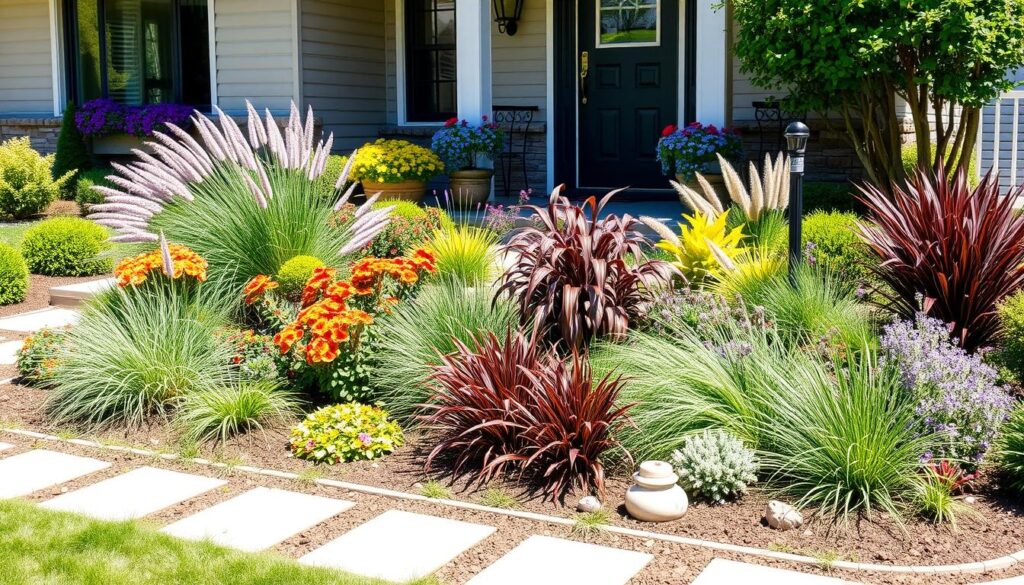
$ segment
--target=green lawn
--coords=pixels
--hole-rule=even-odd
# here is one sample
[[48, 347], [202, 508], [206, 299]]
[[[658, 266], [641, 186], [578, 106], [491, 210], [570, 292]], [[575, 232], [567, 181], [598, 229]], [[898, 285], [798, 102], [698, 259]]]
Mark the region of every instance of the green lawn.
[[37, 221], [24, 221], [26, 222], [4, 223], [0, 223], [0, 242], [16, 247], [18, 247], [25, 231], [37, 223]]
[[[233, 551], [206, 543], [185, 541], [162, 534], [137, 522], [102, 522], [71, 514], [46, 511], [24, 502], [0, 500], [0, 584], [153, 585], [190, 584], [361, 585], [380, 584], [380, 581], [359, 578], [330, 570], [302, 566], [291, 560], [266, 554], [251, 554]], [[418, 585], [437, 584], [434, 579], [416, 581]]]

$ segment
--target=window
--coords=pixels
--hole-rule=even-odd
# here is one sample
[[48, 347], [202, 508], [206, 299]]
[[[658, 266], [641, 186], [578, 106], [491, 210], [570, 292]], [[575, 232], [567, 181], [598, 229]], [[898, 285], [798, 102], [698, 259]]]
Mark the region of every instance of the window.
[[598, 47], [654, 46], [660, 44], [660, 0], [595, 0], [598, 4]]
[[406, 0], [405, 11], [406, 63], [405, 67], [407, 120], [411, 122], [434, 122], [443, 121], [456, 115], [456, 39], [455, 0]]
[[79, 104], [92, 99], [104, 97], [129, 105], [164, 103], [181, 103], [199, 106], [210, 106], [211, 97], [207, 0], [68, 0], [65, 17], [69, 94]]

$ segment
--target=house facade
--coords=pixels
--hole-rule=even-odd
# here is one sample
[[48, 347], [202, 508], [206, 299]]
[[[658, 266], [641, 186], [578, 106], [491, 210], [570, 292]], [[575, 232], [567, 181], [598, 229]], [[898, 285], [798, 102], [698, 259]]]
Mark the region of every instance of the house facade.
[[[248, 98], [258, 107], [285, 113], [291, 102], [312, 106], [326, 131], [334, 132], [336, 150], [347, 151], [381, 135], [423, 140], [451, 116], [472, 120], [516, 110], [530, 119], [529, 127], [519, 124], [514, 149], [521, 157], [511, 160], [519, 183], [543, 190], [562, 183], [587, 191], [630, 185], [639, 191], [663, 189], [667, 184], [653, 156], [662, 127], [694, 121], [742, 128], [751, 158], [778, 148], [786, 113], [771, 109], [770, 92], [751, 85], [730, 53], [733, 31], [727, 11], [715, 0], [518, 0], [522, 12], [512, 27], [500, 20], [492, 0], [0, 0], [0, 138], [28, 133], [40, 150], [53, 150], [64, 104], [105, 97], [132, 104], [174, 102], [241, 113]], [[821, 178], [841, 180], [857, 169], [856, 159], [837, 134], [835, 144], [824, 130], [807, 168]], [[517, 0], [498, 0], [513, 9]]]

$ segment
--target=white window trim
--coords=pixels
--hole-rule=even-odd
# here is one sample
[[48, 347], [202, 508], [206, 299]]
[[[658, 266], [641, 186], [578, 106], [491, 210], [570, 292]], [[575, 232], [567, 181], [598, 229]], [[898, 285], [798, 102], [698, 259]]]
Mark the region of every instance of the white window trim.
[[61, 74], [64, 70], [61, 47], [62, 47], [61, 38], [62, 29], [59, 18], [61, 6], [58, 4], [59, 0], [49, 0], [49, 13], [52, 85], [53, 107], [53, 113], [55, 117], [62, 115], [64, 104], [63, 97], [65, 92], [63, 86], [63, 75]]
[[408, 120], [406, 85], [406, 69], [405, 0], [395, 0], [396, 81], [396, 93], [397, 125], [409, 127], [442, 127], [445, 122], [417, 122]]
[[219, 106], [217, 74], [218, 68], [217, 62], [216, 41], [216, 19], [215, 0], [207, 0], [208, 18], [208, 34], [210, 73], [210, 96], [211, 108], [214, 106]]

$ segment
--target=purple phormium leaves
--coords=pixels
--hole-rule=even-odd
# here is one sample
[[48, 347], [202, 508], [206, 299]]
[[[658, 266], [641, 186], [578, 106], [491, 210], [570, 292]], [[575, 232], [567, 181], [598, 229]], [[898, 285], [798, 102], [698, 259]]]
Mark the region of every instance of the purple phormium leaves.
[[918, 313], [914, 322], [898, 321], [886, 326], [881, 341], [882, 361], [894, 360], [901, 375], [903, 386], [918, 399], [917, 411], [921, 433], [937, 433], [941, 440], [935, 451], [923, 454], [922, 459], [928, 460], [934, 457], [962, 462], [972, 466], [981, 461], [1001, 425], [1007, 418], [1014, 405], [1012, 397], [997, 384], [997, 372], [985, 363], [979, 355], [971, 355], [950, 341], [948, 326], [941, 321]]

